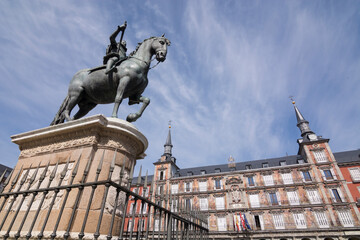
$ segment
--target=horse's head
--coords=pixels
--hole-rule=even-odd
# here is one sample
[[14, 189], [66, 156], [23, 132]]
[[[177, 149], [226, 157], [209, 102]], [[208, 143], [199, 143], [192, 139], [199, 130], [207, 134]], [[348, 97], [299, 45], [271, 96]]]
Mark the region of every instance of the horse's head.
[[167, 53], [167, 47], [170, 46], [170, 42], [171, 43], [166, 37], [165, 39], [164, 35], [161, 37], [157, 37], [153, 39], [152, 46], [153, 53], [156, 54], [156, 59], [160, 62], [161, 62], [165, 61]]

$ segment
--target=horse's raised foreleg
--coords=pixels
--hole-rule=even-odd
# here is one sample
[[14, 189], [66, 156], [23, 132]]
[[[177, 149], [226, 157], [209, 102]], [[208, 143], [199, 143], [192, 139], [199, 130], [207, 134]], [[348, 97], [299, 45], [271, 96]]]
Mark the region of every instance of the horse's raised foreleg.
[[117, 89], [117, 93], [115, 98], [114, 109], [113, 107], [112, 117], [117, 118], [118, 116], [118, 110], [121, 103], [122, 102], [124, 93], [127, 86], [130, 80], [130, 77], [127, 77], [127, 76], [120, 79], [119, 84]]
[[132, 122], [136, 121], [139, 117], [141, 117], [143, 113], [146, 108], [150, 103], [150, 99], [146, 97], [141, 96], [138, 100], [138, 101], [143, 103], [140, 109], [137, 113], [132, 113], [128, 115], [126, 120], [129, 122]]

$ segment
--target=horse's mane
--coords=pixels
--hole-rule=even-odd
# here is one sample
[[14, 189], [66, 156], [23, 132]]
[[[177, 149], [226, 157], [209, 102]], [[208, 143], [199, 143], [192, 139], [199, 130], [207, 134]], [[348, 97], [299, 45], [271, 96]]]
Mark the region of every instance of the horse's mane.
[[[135, 50], [130, 53], [129, 56], [133, 56], [138, 50], [139, 48], [142, 44], [143, 43], [146, 41], [157, 38], [160, 38], [158, 37], [153, 36], [151, 37], [150, 37], [146, 39], [145, 39], [137, 45]], [[167, 44], [170, 45], [170, 40], [166, 39], [168, 38], [163, 37], [166, 41]]]

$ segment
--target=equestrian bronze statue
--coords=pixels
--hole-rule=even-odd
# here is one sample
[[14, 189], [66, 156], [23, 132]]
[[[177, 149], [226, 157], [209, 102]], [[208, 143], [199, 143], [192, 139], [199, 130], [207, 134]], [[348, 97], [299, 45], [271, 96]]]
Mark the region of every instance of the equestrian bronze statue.
[[[113, 108], [112, 117], [118, 118], [118, 110], [121, 103], [125, 98], [129, 98], [129, 105], [141, 103], [143, 104], [138, 112], [129, 114], [126, 120], [130, 122], [136, 121], [142, 114], [151, 101], [148, 97], [141, 96], [148, 83], [147, 75], [150, 68], [150, 64], [154, 55], [157, 61], [161, 62], [165, 61], [167, 53], [167, 47], [170, 46], [170, 41], [163, 36], [159, 37], [151, 37], [138, 44], [137, 49], [125, 58], [121, 58], [116, 62], [111, 70], [106, 72], [106, 65], [101, 66], [93, 69], [84, 69], [77, 72], [71, 81], [69, 86], [68, 93], [62, 104], [51, 125], [55, 125], [67, 121], [78, 119], [84, 116], [98, 104], [102, 104], [115, 103]], [[70, 115], [72, 110], [77, 104], [79, 109], [77, 113], [71, 119]]]

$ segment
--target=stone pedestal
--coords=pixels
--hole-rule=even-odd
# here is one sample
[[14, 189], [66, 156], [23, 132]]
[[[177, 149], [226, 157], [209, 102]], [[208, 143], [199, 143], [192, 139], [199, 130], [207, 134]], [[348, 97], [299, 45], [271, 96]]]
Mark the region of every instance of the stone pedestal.
[[[37, 189], [40, 177], [47, 164], [50, 164], [46, 174], [45, 180], [41, 183], [40, 188], [47, 187], [51, 173], [58, 162], [58, 167], [55, 178], [51, 183], [50, 187], [58, 187], [61, 172], [69, 158], [69, 166], [61, 185], [70, 185], [72, 172], [79, 160], [77, 173], [73, 180], [73, 184], [77, 184], [83, 181], [87, 183], [96, 181], [97, 169], [102, 158], [103, 162], [97, 181], [108, 180], [110, 167], [115, 154], [115, 167], [111, 179], [118, 184], [121, 168], [125, 167], [125, 175], [121, 185], [127, 184], [130, 170], [136, 164], [136, 160], [144, 158], [144, 153], [148, 145], [146, 137], [131, 124], [123, 120], [96, 115], [89, 117], [12, 136], [12, 141], [18, 145], [21, 151], [19, 159], [11, 179], [15, 178], [16, 174], [21, 170], [19, 179], [12, 191]], [[106, 187], [103, 185], [96, 188], [91, 205], [84, 233], [86, 238], [92, 239], [97, 226], [104, 194]], [[77, 238], [84, 221], [84, 217], [93, 187], [89, 186], [83, 189], [73, 223], [71, 224], [70, 233], [71, 238]], [[56, 233], [61, 239], [67, 228], [79, 192], [79, 188], [74, 188], [69, 193]], [[115, 187], [110, 187], [101, 223], [100, 234], [100, 239], [107, 235], [114, 206], [116, 191]], [[66, 194], [66, 190], [61, 190], [56, 197], [49, 219], [46, 224], [43, 238], [48, 238], [53, 231]], [[50, 191], [46, 196], [32, 231], [32, 236], [36, 237], [43, 226], [50, 205], [55, 193]], [[24, 225], [21, 230], [21, 237], [25, 236], [29, 230], [36, 211], [39, 207], [43, 193], [39, 193], [34, 199]], [[15, 222], [11, 228], [10, 237], [11, 239], [18, 230], [21, 222], [30, 204], [31, 194], [25, 198]], [[15, 201], [0, 233], [1, 236], [8, 230], [17, 208], [20, 204], [22, 197], [18, 197]], [[117, 208], [115, 216], [115, 226], [119, 226], [122, 214], [121, 209]], [[6, 211], [10, 208], [11, 198], [9, 198], [0, 214], [0, 220], [2, 220]], [[39, 165], [39, 169], [34, 182], [30, 185], [30, 179]], [[21, 180], [29, 168], [30, 169], [25, 182], [21, 187]], [[84, 174], [87, 164], [90, 164], [89, 172], [85, 179]], [[124, 194], [120, 194], [118, 205], [122, 205]], [[9, 191], [10, 183], [4, 191]], [[116, 235], [119, 229], [112, 231]]]

